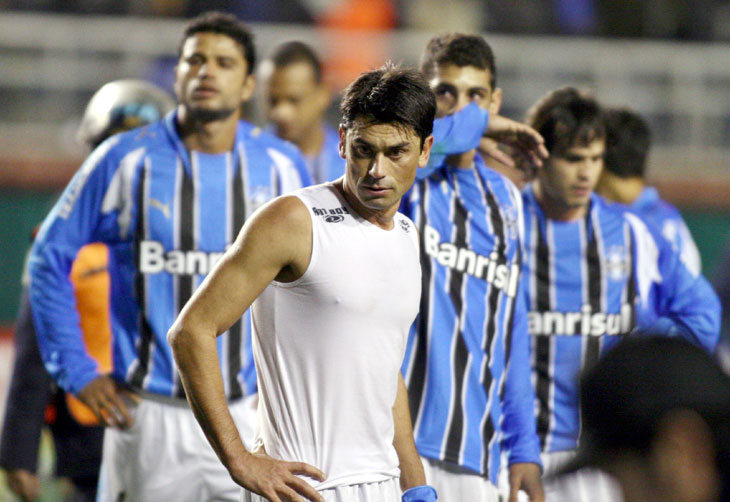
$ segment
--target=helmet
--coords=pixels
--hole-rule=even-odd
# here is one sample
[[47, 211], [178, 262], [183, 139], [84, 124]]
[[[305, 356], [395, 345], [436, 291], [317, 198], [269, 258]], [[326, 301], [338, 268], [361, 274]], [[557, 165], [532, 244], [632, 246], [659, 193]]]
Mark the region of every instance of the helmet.
[[175, 106], [175, 102], [170, 95], [158, 86], [142, 80], [123, 79], [110, 82], [102, 86], [91, 98], [84, 113], [77, 135], [78, 140], [92, 147], [96, 146], [111, 135], [158, 121]]

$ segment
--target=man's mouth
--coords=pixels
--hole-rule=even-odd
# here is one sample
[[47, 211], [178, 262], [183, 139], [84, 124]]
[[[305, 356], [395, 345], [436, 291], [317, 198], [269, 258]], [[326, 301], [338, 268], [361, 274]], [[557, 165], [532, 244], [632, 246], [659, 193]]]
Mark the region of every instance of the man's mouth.
[[218, 94], [218, 90], [216, 88], [209, 86], [200, 86], [193, 89], [193, 95], [197, 97], [209, 97]]

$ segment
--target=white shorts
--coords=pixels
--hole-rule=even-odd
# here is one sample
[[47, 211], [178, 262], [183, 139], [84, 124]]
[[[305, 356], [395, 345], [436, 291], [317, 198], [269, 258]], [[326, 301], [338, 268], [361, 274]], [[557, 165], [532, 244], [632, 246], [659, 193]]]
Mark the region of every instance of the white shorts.
[[482, 475], [452, 464], [432, 459], [421, 457], [423, 465], [427, 483], [436, 489], [439, 501], [448, 502], [476, 501], [483, 502], [499, 502], [499, 496], [497, 487]]
[[[326, 502], [401, 502], [401, 492], [398, 478], [392, 478], [385, 481], [373, 483], [367, 483], [335, 487], [323, 490], [319, 492], [324, 498]], [[267, 502], [267, 499], [244, 489], [241, 492], [240, 502]]]
[[[598, 469], [583, 469], [571, 474], [554, 478], [550, 477], [575, 456], [574, 451], [564, 451], [540, 454], [543, 465], [543, 485], [547, 502], [623, 502], [623, 497], [621, 488], [613, 478]], [[508, 471], [506, 468], [501, 470], [499, 482], [500, 491], [506, 500], [509, 495]], [[519, 492], [518, 502], [527, 502], [528, 498], [524, 492]]]
[[[135, 424], [127, 431], [108, 427], [105, 431], [97, 502], [157, 502], [166, 501], [187, 502], [235, 502], [239, 500], [240, 488], [232, 479], [210, 445], [186, 402], [175, 404], [171, 401], [143, 398], [138, 405], [131, 408]], [[256, 420], [256, 395], [234, 402], [230, 407], [231, 413], [247, 448], [252, 444]]]

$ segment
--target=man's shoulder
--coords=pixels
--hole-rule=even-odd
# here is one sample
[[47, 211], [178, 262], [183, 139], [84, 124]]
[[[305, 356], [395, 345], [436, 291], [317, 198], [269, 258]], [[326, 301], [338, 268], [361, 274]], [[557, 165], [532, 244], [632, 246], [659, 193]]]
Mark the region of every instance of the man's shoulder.
[[245, 121], [239, 121], [239, 125], [241, 132], [241, 139], [245, 142], [250, 144], [273, 149], [293, 158], [297, 159], [301, 158], [301, 153], [297, 147], [292, 143], [280, 138], [260, 127]]
[[522, 196], [518, 187], [505, 175], [488, 165], [478, 153], [475, 157], [475, 168], [485, 180], [489, 189], [496, 194], [504, 193], [509, 195], [508, 199], [500, 202], [512, 205], [516, 203], [521, 204], [521, 200]]
[[99, 145], [91, 155], [99, 159], [120, 160], [133, 152], [145, 151], [145, 153], [163, 150], [172, 150], [171, 145], [162, 121], [126, 131], [111, 136]]

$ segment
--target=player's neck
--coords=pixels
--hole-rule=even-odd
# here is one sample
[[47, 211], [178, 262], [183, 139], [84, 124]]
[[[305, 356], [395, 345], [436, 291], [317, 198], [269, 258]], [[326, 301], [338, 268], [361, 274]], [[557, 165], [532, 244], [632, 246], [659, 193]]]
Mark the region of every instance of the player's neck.
[[450, 166], [456, 167], [462, 169], [471, 169], [474, 165], [474, 158], [476, 154], [476, 149], [460, 154], [448, 156], [445, 160], [446, 164]]
[[183, 142], [188, 150], [193, 150], [205, 153], [216, 154], [232, 151], [235, 140], [239, 117], [238, 111], [220, 120], [198, 120], [180, 107], [178, 115], [178, 131]]
[[394, 216], [398, 209], [398, 203], [386, 209], [375, 209], [369, 208], [361, 204], [357, 196], [349, 191], [344, 176], [334, 183], [335, 188], [339, 191], [353, 210], [361, 217], [374, 225], [386, 230], [391, 230], [394, 226]]
[[610, 172], [603, 170], [600, 181], [596, 189], [597, 193], [608, 200], [624, 204], [631, 204], [639, 197], [645, 186], [643, 179], [639, 177], [622, 178]]
[[296, 143], [303, 155], [310, 157], [316, 157], [320, 152], [324, 144], [325, 134], [323, 124], [320, 122], [307, 130], [301, 138]]
[[543, 212], [548, 219], [564, 222], [576, 221], [584, 217], [588, 211], [589, 203], [579, 206], [566, 204], [559, 200], [549, 195], [549, 193], [542, 189], [540, 183], [534, 181], [533, 186], [533, 192], [538, 203]]

